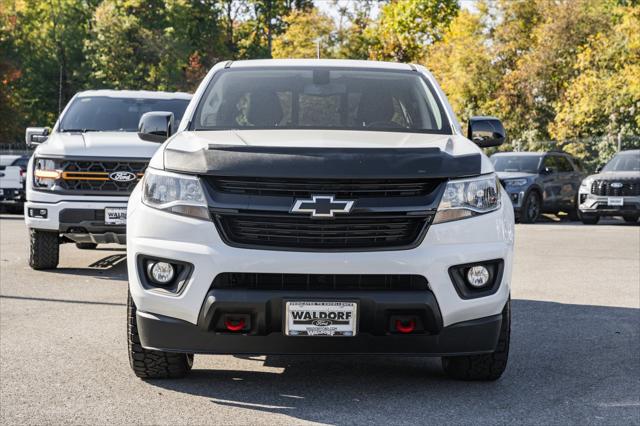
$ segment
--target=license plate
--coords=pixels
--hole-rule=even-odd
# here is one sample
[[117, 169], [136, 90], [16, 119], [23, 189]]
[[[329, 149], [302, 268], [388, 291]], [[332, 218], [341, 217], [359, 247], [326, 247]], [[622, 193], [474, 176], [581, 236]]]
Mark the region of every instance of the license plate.
[[289, 336], [355, 336], [357, 332], [357, 309], [358, 307], [356, 302], [337, 301], [287, 301], [285, 311], [285, 334]]
[[105, 208], [105, 224], [110, 225], [122, 225], [126, 224], [127, 212], [127, 207], [123, 208], [117, 207], [119, 208]]
[[624, 202], [624, 201], [623, 197], [608, 197], [608, 201], [607, 202], [608, 206], [623, 206]]

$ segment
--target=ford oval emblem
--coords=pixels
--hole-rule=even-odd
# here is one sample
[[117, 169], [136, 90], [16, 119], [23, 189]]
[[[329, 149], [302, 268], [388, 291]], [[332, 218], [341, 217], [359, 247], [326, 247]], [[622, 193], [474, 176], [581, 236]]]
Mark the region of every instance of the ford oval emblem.
[[118, 171], [111, 173], [109, 176], [110, 179], [117, 182], [129, 182], [135, 180], [136, 180], [137, 177], [134, 173], [126, 171]]
[[612, 184], [611, 182], [611, 187], [614, 188], [622, 188], [623, 186], [623, 184], [619, 182], [613, 182]]
[[331, 320], [323, 319], [317, 319], [319, 320], [315, 320], [311, 323], [315, 326], [319, 326], [322, 327], [329, 326], [333, 323], [332, 322]]

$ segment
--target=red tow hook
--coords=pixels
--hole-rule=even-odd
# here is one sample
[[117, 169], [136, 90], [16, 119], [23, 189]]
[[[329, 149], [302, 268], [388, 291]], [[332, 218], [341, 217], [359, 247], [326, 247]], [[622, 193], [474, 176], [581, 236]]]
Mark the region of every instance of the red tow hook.
[[396, 320], [395, 327], [397, 331], [401, 333], [406, 334], [413, 332], [415, 329], [416, 325], [415, 321], [412, 319], [407, 322], [406, 323], [401, 320]]
[[226, 319], [224, 323], [227, 330], [232, 331], [230, 332], [235, 332], [243, 330], [245, 327], [245, 321], [244, 319], [240, 319], [236, 321], [228, 319]]

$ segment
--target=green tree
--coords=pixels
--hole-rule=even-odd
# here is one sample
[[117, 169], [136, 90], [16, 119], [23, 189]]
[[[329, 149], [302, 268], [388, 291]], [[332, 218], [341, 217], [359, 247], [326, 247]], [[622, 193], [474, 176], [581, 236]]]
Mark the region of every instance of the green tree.
[[466, 120], [468, 116], [493, 113], [495, 109], [494, 96], [501, 76], [498, 69], [492, 64], [493, 58], [486, 35], [481, 13], [473, 13], [463, 10], [452, 22], [450, 26], [444, 33], [441, 41], [434, 44], [427, 49], [425, 62], [427, 67], [433, 72], [450, 102], [459, 119]]
[[324, 58], [332, 56], [331, 48], [333, 44], [332, 39], [334, 31], [334, 24], [332, 19], [314, 8], [308, 11], [302, 10], [293, 12], [284, 19], [284, 24], [287, 26], [285, 32], [275, 38], [273, 42], [273, 49], [272, 54], [274, 58], [315, 58], [317, 55], [318, 42], [320, 49], [320, 56]]
[[451, 21], [458, 13], [459, 5], [457, 0], [397, 0], [383, 6], [376, 24], [368, 28], [369, 35], [373, 42], [371, 48], [371, 59], [391, 60], [402, 62], [413, 62], [423, 57], [425, 48], [439, 40]]

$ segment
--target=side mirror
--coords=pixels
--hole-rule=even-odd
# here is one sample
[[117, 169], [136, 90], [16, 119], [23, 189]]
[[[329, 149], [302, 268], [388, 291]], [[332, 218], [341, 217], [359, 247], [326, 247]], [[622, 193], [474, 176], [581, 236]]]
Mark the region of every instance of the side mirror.
[[152, 111], [142, 115], [139, 122], [138, 133], [139, 138], [146, 141], [162, 143], [169, 137], [172, 135], [174, 128], [174, 118], [173, 113], [162, 111]]
[[27, 127], [25, 135], [25, 140], [28, 147], [33, 147], [41, 144], [47, 141], [51, 129], [44, 127]]
[[595, 170], [596, 173], [600, 173], [602, 171], [603, 167], [602, 165], [599, 165]]
[[506, 132], [500, 120], [494, 117], [479, 116], [469, 118], [468, 126], [467, 137], [472, 141], [482, 148], [498, 146], [504, 143], [506, 139]]
[[543, 174], [547, 174], [547, 175], [555, 173], [555, 169], [552, 167], [547, 166], [543, 168]]

